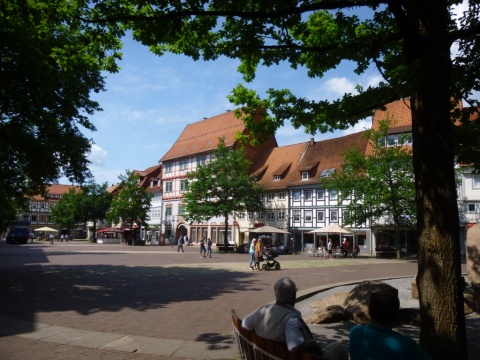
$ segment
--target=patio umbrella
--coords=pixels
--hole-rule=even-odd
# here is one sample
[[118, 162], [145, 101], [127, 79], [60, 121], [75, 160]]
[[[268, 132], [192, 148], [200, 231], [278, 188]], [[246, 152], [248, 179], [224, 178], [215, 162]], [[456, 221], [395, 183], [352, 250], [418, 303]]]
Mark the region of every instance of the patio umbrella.
[[38, 231], [53, 232], [58, 232], [57, 230], [49, 227], [40, 227], [42, 228], [38, 228], [33, 231]]
[[[355, 232], [342, 227], [337, 224], [333, 224], [322, 228], [320, 228], [307, 232], [307, 234], [326, 234], [328, 238], [328, 233], [337, 233], [348, 234], [352, 234], [352, 237], [355, 233]], [[315, 240], [315, 244], [316, 242], [316, 238]]]
[[285, 234], [289, 234], [289, 232], [282, 229], [281, 229], [271, 226], [266, 225], [264, 226], [248, 230], [248, 232], [255, 233], [274, 233]]
[[338, 224], [333, 224], [322, 228], [320, 228], [307, 232], [307, 234], [327, 233], [341, 233], [352, 234], [355, 232], [339, 226]]

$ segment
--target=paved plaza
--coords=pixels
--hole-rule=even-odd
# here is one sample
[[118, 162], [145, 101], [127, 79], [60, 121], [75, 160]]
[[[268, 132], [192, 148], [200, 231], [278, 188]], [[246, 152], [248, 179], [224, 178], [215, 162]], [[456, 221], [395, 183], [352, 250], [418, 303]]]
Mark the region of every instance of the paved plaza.
[[0, 360], [47, 359], [237, 359], [236, 344], [232, 336], [230, 309], [235, 309], [241, 318], [261, 305], [273, 300], [273, 283], [282, 276], [289, 276], [298, 284], [300, 298], [306, 300], [314, 293], [338, 286], [346, 286], [365, 279], [413, 277], [417, 270], [417, 262], [367, 257], [330, 259], [307, 257], [301, 254], [280, 256], [277, 260], [281, 263], [282, 270], [252, 271], [248, 269], [249, 255], [230, 253], [214, 253], [212, 258], [200, 258], [198, 247], [185, 247], [185, 253], [178, 253], [176, 247], [166, 246], [131, 247], [123, 245], [106, 245], [77, 242], [51, 244], [39, 242], [20, 246], [6, 245], [2, 242], [0, 248]]

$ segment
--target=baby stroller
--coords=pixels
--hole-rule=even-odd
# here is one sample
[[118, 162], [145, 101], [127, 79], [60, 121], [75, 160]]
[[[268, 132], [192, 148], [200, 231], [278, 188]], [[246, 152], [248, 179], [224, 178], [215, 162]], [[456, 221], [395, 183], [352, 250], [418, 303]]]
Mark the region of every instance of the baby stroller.
[[262, 252], [262, 262], [265, 261], [265, 263], [261, 265], [263, 270], [268, 270], [273, 268], [277, 270], [281, 270], [281, 266], [279, 262], [274, 259], [279, 256], [277, 252], [272, 252], [268, 250], [266, 250]]

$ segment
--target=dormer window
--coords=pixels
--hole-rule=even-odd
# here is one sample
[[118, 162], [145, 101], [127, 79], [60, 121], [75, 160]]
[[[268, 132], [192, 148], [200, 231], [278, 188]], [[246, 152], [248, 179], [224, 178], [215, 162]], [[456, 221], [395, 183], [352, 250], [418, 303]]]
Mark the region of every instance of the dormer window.
[[323, 169], [320, 174], [320, 177], [328, 177], [332, 175], [335, 171], [335, 168], [330, 168], [332, 169]]
[[280, 181], [281, 180], [281, 176], [279, 175], [274, 175], [273, 180], [276, 181]]
[[304, 180], [308, 180], [309, 178], [309, 173], [307, 171], [303, 171], [301, 174], [301, 179]]
[[153, 187], [154, 186], [154, 182], [152, 178], [150, 181], [150, 187]]

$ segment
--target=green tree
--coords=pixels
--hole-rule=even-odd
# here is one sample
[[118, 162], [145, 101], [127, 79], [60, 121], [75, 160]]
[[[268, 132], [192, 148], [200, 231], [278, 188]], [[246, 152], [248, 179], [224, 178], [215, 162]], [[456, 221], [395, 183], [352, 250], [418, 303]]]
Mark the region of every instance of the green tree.
[[51, 215], [53, 222], [57, 224], [60, 228], [68, 230], [73, 229], [76, 223], [77, 203], [78, 195], [76, 189], [73, 187], [68, 190], [68, 192], [63, 195], [51, 210]]
[[91, 99], [91, 94], [104, 90], [103, 70], [116, 71], [115, 59], [120, 56], [116, 53], [121, 44], [114, 33], [84, 28], [81, 22], [72, 18], [77, 6], [69, 0], [49, 1], [20, 1], [0, 0], [0, 177], [2, 181], [0, 188], [1, 205], [8, 211], [0, 211], [0, 222], [12, 214], [13, 210], [25, 205], [26, 199], [34, 195], [43, 194], [46, 185], [55, 182], [60, 176], [65, 176], [74, 182], [81, 183], [90, 176], [87, 157], [91, 148], [91, 142], [81, 131], [94, 131], [95, 127], [87, 117], [99, 110], [99, 104]]
[[152, 194], [139, 185], [140, 176], [137, 173], [127, 170], [125, 175], [120, 175], [119, 177], [120, 183], [118, 188], [118, 192], [114, 193], [110, 209], [107, 215], [108, 219], [115, 223], [121, 222], [128, 224], [131, 234], [129, 242], [134, 245], [136, 241], [137, 231], [134, 227], [135, 223], [139, 226], [146, 223], [146, 221], [151, 204]]
[[107, 191], [108, 187], [108, 182], [101, 185], [90, 182], [83, 186], [80, 191], [76, 191], [75, 188], [70, 188], [67, 194], [63, 195], [62, 197], [52, 209], [52, 218], [55, 223], [66, 229], [72, 229], [75, 224], [86, 223], [90, 221], [94, 222], [93, 231], [94, 235], [96, 231], [96, 224], [98, 220], [106, 219], [106, 215], [110, 207], [112, 199], [112, 194]]
[[[330, 0], [275, 1], [265, 0], [206, 1], [188, 0], [180, 1], [166, 0], [146, 1], [124, 0], [89, 4], [84, 9], [83, 21], [94, 28], [103, 24], [116, 30], [119, 23], [133, 30], [134, 37], [160, 55], [167, 51], [186, 54], [194, 59], [214, 60], [220, 56], [241, 59], [240, 69], [246, 81], [253, 80], [258, 65], [273, 66], [287, 61], [293, 68], [305, 67], [310, 77], [320, 77], [344, 61], [354, 64], [356, 74], [361, 75], [376, 68], [384, 80], [366, 88], [358, 86], [355, 94], [349, 93], [334, 101], [308, 99], [293, 95], [290, 91], [270, 89], [265, 99], [241, 85], [233, 92], [232, 99], [245, 113], [260, 108], [266, 109], [263, 120], [255, 122], [253, 116], [244, 120], [252, 131], [271, 133], [289, 119], [295, 127], [304, 126], [308, 133], [345, 129], [391, 101], [409, 97], [411, 101], [413, 144], [413, 160], [416, 184], [417, 230], [419, 241], [418, 282], [421, 317], [420, 343], [433, 358], [467, 358], [465, 320], [463, 312], [463, 287], [461, 267], [458, 214], [454, 170], [455, 145], [478, 147], [477, 143], [467, 142], [479, 137], [455, 138], [452, 118], [452, 102], [462, 99], [471, 105], [479, 105], [470, 95], [480, 90], [480, 59], [478, 49], [480, 26], [478, 1], [468, 1], [468, 9], [455, 20], [452, 7], [459, 4], [459, 0], [334, 1]], [[477, 133], [480, 125], [477, 120], [470, 129]], [[459, 51], [450, 51], [455, 42]], [[462, 116], [460, 123], [468, 118]]]
[[322, 179], [323, 186], [328, 189], [336, 189], [339, 193], [339, 201], [343, 202], [347, 200], [347, 216], [343, 217], [346, 224], [356, 225], [364, 223], [368, 220], [383, 218], [394, 226], [397, 249], [397, 258], [401, 257], [400, 229], [404, 226], [412, 227], [416, 222], [415, 185], [411, 150], [405, 147], [397, 146], [386, 146], [385, 142], [391, 122], [387, 120], [379, 122], [379, 130], [370, 129], [366, 131], [365, 135], [369, 140], [371, 147], [368, 153], [363, 152], [356, 148], [352, 148], [343, 154], [344, 162], [342, 171], [333, 174], [331, 178]]
[[[101, 185], [93, 182], [90, 182], [82, 187], [82, 191], [77, 194], [77, 210], [76, 217], [77, 223], [82, 222], [82, 223], [93, 222], [93, 235], [96, 234], [96, 227], [97, 221], [106, 219], [106, 215], [110, 208], [113, 195], [107, 191], [108, 187], [108, 183], [106, 182]], [[93, 236], [92, 241], [95, 239], [95, 235]]]
[[[187, 174], [189, 181], [187, 190], [184, 194], [185, 212], [186, 221], [197, 222], [207, 221], [214, 217], [221, 217], [225, 218], [224, 244], [227, 245], [228, 223], [229, 214], [233, 212], [241, 212], [248, 211], [255, 212], [263, 210], [263, 203], [261, 199], [264, 189], [249, 176], [249, 171], [251, 163], [245, 158], [245, 148], [234, 149], [226, 147], [223, 139], [220, 139], [215, 152], [215, 159], [195, 169]], [[225, 252], [229, 251], [228, 246], [224, 246]]]

